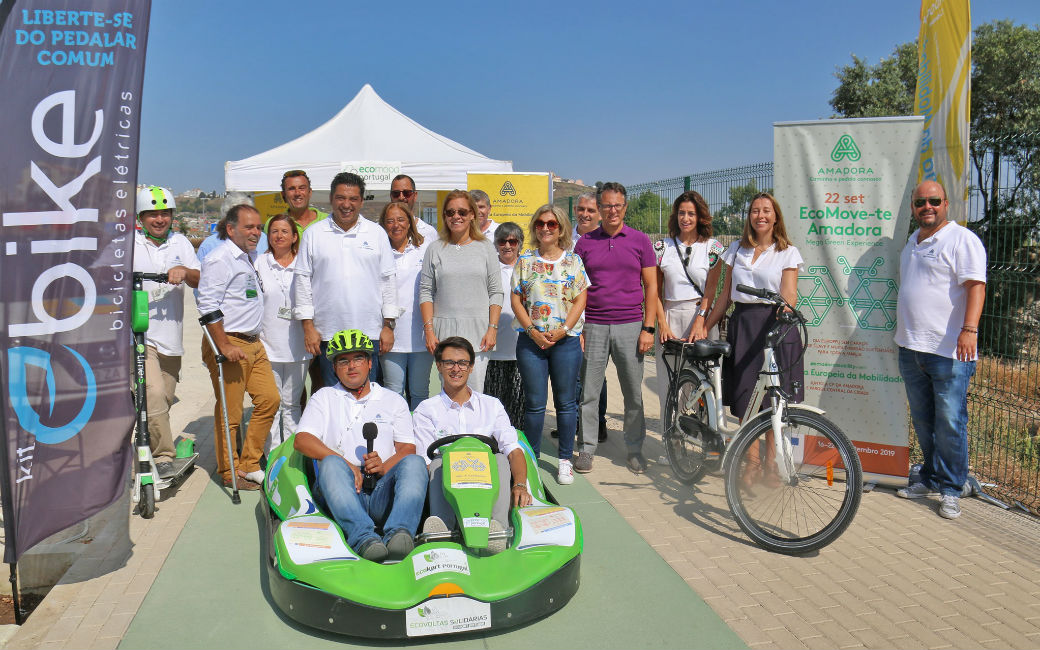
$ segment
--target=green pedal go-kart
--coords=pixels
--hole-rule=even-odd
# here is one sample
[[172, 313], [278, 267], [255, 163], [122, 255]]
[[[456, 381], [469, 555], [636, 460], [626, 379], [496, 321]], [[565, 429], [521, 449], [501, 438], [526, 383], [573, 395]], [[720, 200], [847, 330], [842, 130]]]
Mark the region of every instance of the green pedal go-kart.
[[503, 629], [537, 619], [561, 608], [577, 592], [583, 539], [581, 525], [573, 510], [555, 503], [542, 484], [529, 444], [520, 436], [528, 468], [528, 487], [533, 499], [531, 506], [511, 509], [506, 551], [488, 555], [490, 513], [500, 485], [509, 485], [508, 476], [501, 481], [486, 436], [461, 436], [434, 442], [443, 458], [444, 494], [456, 512], [461, 532], [420, 535], [412, 552], [400, 562], [379, 564], [363, 559], [346, 544], [344, 534], [327, 512], [321, 511], [311, 493], [312, 462], [293, 449], [294, 436], [271, 452], [265, 481], [269, 587], [273, 601], [289, 617], [302, 624], [346, 635], [374, 638], [405, 638]]

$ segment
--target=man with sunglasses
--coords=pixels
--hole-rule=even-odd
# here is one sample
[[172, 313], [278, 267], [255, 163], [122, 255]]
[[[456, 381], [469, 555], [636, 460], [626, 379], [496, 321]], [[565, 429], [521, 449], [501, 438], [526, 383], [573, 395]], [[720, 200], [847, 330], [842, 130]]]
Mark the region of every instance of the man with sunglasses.
[[[294, 443], [295, 450], [315, 461], [317, 490], [353, 550], [364, 559], [379, 562], [385, 559], [402, 560], [413, 550], [414, 537], [425, 501], [427, 478], [425, 464], [416, 454], [411, 416], [404, 398], [369, 379], [374, 348], [371, 339], [358, 329], [338, 331], [328, 343], [326, 354], [335, 369], [337, 381], [312, 395], [300, 420]], [[365, 430], [376, 435], [369, 444]]]
[[281, 182], [281, 197], [288, 207], [287, 211], [297, 224], [299, 234], [302, 238], [303, 232], [312, 225], [328, 217], [328, 214], [310, 205], [310, 201], [312, 194], [311, 184], [308, 176], [304, 170], [295, 169], [285, 172]]
[[[604, 381], [608, 360], [612, 359], [616, 368], [624, 401], [624, 437], [627, 454], [627, 468], [638, 474], [646, 470], [647, 462], [641, 451], [646, 432], [642, 395], [643, 357], [653, 346], [655, 329], [657, 291], [656, 256], [647, 235], [626, 225], [627, 192], [621, 183], [609, 182], [602, 185], [597, 192], [597, 202], [601, 219], [600, 226], [582, 236], [574, 250], [582, 260], [590, 280], [585, 315], [583, 380], [580, 417], [583, 432], [595, 432], [598, 422], [598, 403]], [[584, 435], [581, 451], [574, 460], [573, 469], [581, 473], [590, 473], [598, 441], [591, 435]]]
[[[342, 172], [334, 177], [330, 189], [331, 216], [306, 230], [300, 244], [295, 269], [297, 280], [295, 291], [297, 318], [301, 319], [307, 351], [321, 359], [324, 384], [329, 387], [337, 382], [335, 369], [324, 353], [333, 334], [349, 327], [355, 327], [380, 344], [377, 353], [389, 352], [393, 346], [395, 320], [401, 311], [397, 305], [396, 265], [386, 232], [377, 224], [361, 215], [365, 189], [364, 179], [354, 173]], [[372, 356], [372, 379], [379, 378], [378, 353]]]
[[968, 475], [967, 414], [967, 391], [976, 366], [978, 330], [985, 296], [986, 252], [981, 241], [973, 232], [946, 218], [949, 206], [945, 190], [938, 182], [926, 181], [915, 189], [912, 200], [913, 215], [919, 226], [911, 235], [900, 256], [900, 275], [895, 342], [898, 346], [899, 368], [904, 381], [912, 420], [924, 461], [918, 481], [896, 492], [902, 498], [940, 497], [939, 515], [950, 520], [960, 516], [959, 498]]
[[419, 234], [423, 237], [424, 241], [431, 242], [438, 238], [437, 228], [425, 222], [416, 211], [417, 193], [414, 180], [409, 175], [399, 174], [392, 180], [390, 193], [392, 202], [404, 202], [408, 207]]

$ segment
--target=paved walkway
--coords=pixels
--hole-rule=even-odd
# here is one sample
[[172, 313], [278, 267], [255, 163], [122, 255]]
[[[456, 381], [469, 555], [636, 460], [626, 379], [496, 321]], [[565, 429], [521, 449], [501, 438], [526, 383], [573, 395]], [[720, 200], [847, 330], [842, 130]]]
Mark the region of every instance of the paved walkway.
[[[647, 474], [636, 476], [626, 470], [615, 407], [610, 409], [611, 440], [601, 445], [594, 472], [561, 492], [565, 500], [579, 496], [592, 517], [604, 516], [605, 536], [587, 538], [587, 555], [606, 553], [631, 530], [609, 529], [609, 517], [618, 512], [673, 571], [643, 562], [666, 589], [656, 597], [642, 594], [638, 577], [583, 568], [583, 588], [563, 613], [522, 629], [515, 642], [506, 637], [482, 639], [484, 647], [518, 647], [530, 644], [577, 647], [589, 620], [605, 620], [620, 631], [639, 630], [649, 646], [705, 646], [704, 627], [680, 616], [649, 624], [645, 618], [678, 596], [672, 589], [677, 576], [689, 586], [687, 612], [696, 613], [701, 599], [751, 648], [1036, 648], [1040, 644], [1040, 521], [967, 499], [960, 519], [953, 523], [935, 515], [935, 503], [897, 499], [891, 490], [878, 488], [865, 495], [855, 522], [838, 541], [809, 558], [767, 554], [745, 538], [727, 510], [721, 479], [709, 476], [696, 487], [684, 486], [671, 477], [668, 466], [652, 463]], [[207, 472], [212, 468], [212, 398], [207, 376], [198, 359], [199, 329], [186, 328], [187, 357], [173, 420], [198, 436], [204, 471], [196, 471], [176, 494], [162, 501], [153, 521], [131, 517], [130, 532], [134, 547], [130, 557], [108, 557], [103, 548], [90, 548], [6, 646], [14, 648], [67, 648], [242, 646], [241, 633], [274, 610], [252, 584], [259, 579], [261, 558], [250, 548], [242, 548], [245, 582], [215, 593], [209, 590], [205, 567], [190, 562], [211, 552], [199, 530], [224, 526], [221, 516], [254, 518], [252, 493], [235, 512]], [[317, 646], [343, 641], [295, 629], [282, 618], [269, 630], [293, 629], [295, 645]], [[643, 386], [649, 428], [659, 429], [652, 360]], [[144, 623], [160, 612], [176, 623], [172, 633], [150, 637]], [[246, 616], [224, 618], [225, 610], [238, 600], [260, 603]], [[659, 437], [651, 434], [644, 451], [652, 461], [664, 454]], [[598, 647], [639, 647], [631, 636], [622, 634]], [[610, 404], [622, 403], [615, 379], [609, 371]], [[562, 619], [566, 637], [536, 635], [551, 627], [558, 636]], [[712, 627], [715, 641], [726, 638], [725, 626]], [[226, 633], [218, 638], [203, 632], [223, 627]], [[273, 637], [261, 637], [263, 647], [273, 643]], [[255, 529], [250, 544], [259, 545]]]

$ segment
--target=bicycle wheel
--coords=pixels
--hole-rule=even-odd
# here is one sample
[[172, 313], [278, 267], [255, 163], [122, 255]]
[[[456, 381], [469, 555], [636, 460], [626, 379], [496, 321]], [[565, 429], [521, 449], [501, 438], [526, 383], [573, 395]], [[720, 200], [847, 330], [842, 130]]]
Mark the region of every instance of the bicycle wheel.
[[[698, 396], [702, 378], [691, 369], [684, 369], [679, 375], [677, 381], [678, 385], [673, 397], [666, 404], [665, 424], [663, 436], [668, 460], [674, 474], [679, 481], [686, 484], [693, 484], [700, 480], [713, 464], [711, 458], [719, 459], [721, 456], [710, 442], [708, 423], [708, 406], [704, 397]], [[717, 468], [718, 459], [713, 462]]]
[[816, 550], [836, 540], [850, 524], [858, 508], [862, 493], [862, 470], [855, 446], [838, 427], [821, 415], [795, 406], [788, 408], [788, 416], [783, 428], [785, 454], [791, 477], [785, 481], [777, 462], [770, 417], [761, 416], [736, 436], [727, 457], [725, 477], [728, 504], [742, 530], [757, 543], [771, 551], [794, 555]]

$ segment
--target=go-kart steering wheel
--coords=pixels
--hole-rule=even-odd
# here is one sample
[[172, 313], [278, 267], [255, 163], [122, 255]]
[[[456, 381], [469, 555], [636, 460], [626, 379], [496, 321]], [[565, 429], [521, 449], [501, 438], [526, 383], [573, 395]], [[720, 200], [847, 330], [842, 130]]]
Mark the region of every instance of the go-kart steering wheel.
[[499, 453], [499, 446], [497, 440], [489, 436], [477, 434], [456, 434], [440, 438], [432, 442], [428, 447], [426, 453], [431, 460], [435, 459], [434, 452], [441, 447], [454, 442], [463, 438], [473, 438], [482, 442], [489, 446], [494, 454]]

